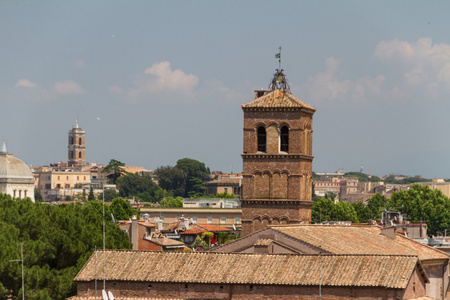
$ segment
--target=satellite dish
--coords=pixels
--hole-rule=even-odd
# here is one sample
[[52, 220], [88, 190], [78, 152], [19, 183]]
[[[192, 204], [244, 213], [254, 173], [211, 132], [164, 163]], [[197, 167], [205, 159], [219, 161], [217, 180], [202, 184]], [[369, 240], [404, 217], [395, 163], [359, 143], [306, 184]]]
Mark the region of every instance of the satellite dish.
[[233, 230], [236, 231], [236, 227], [233, 223]]
[[115, 299], [111, 291], [108, 291], [109, 300], [115, 300]]
[[102, 296], [103, 300], [109, 300], [108, 297], [107, 293], [103, 288], [102, 292]]
[[114, 223], [115, 223], [115, 219], [113, 213], [111, 213], [112, 221]]

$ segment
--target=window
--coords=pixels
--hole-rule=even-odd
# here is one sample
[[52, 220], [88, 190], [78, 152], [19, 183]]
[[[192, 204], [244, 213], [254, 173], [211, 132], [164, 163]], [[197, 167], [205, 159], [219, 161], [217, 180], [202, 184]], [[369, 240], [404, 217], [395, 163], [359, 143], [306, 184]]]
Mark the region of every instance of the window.
[[79, 176], [77, 176], [77, 180], [79, 180]]
[[261, 127], [258, 128], [257, 133], [257, 141], [258, 151], [262, 152], [266, 152], [266, 132], [265, 128], [261, 126]]
[[70, 188], [70, 184], [65, 184], [65, 188], [67, 189]]
[[224, 192], [227, 193], [228, 193], [228, 188], [224, 188]]
[[80, 150], [79, 155], [80, 160], [82, 157], [82, 152]]
[[66, 180], [69, 180], [69, 176], [66, 176]]
[[80, 136], [79, 141], [79, 145], [82, 145], [82, 138]]
[[235, 218], [235, 224], [240, 224], [240, 218], [241, 217], [237, 216]]
[[71, 151], [71, 159], [75, 158], [74, 157], [74, 151]]
[[14, 190], [13, 193], [13, 198], [17, 197], [16, 196], [16, 190]]
[[195, 225], [197, 222], [197, 216], [193, 216], [193, 221]]
[[221, 217], [221, 224], [225, 224], [226, 222], [226, 217]]
[[27, 197], [27, 192], [28, 191], [24, 190], [24, 197]]
[[210, 224], [212, 223], [212, 216], [208, 216], [207, 219], [207, 223]]
[[177, 216], [176, 219], [178, 221], [180, 221], [180, 216]]
[[71, 144], [74, 144], [74, 139], [75, 138], [71, 137]]
[[19, 198], [21, 198], [22, 190], [19, 190]]
[[57, 179], [60, 180], [60, 176], [57, 176]]
[[287, 152], [288, 152], [289, 144], [289, 130], [287, 126], [283, 126], [281, 129], [280, 138], [280, 151]]
[[84, 180], [86, 180], [86, 176], [84, 176]]

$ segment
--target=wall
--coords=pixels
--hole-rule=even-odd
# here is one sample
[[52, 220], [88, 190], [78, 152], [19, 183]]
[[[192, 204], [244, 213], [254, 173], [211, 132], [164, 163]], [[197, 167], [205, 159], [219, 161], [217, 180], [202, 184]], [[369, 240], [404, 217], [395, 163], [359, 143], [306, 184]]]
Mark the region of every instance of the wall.
[[[295, 299], [302, 300], [319, 299], [319, 286], [294, 286], [272, 285], [252, 285], [244, 284], [240, 285], [216, 284], [201, 284], [138, 282], [117, 282], [106, 281], [106, 290], [112, 292], [116, 299], [120, 299], [120, 297], [144, 297], [158, 299], [176, 298], [180, 299]], [[363, 287], [329, 287], [323, 286], [321, 289], [321, 300], [334, 300], [359, 299], [364, 300], [375, 299], [379, 300], [390, 299], [402, 299], [406, 291], [395, 289], [389, 289], [382, 287], [365, 288]], [[94, 282], [77, 282], [78, 297], [94, 296]], [[97, 296], [101, 299], [101, 288], [98, 287]], [[417, 292], [417, 296], [424, 296]]]

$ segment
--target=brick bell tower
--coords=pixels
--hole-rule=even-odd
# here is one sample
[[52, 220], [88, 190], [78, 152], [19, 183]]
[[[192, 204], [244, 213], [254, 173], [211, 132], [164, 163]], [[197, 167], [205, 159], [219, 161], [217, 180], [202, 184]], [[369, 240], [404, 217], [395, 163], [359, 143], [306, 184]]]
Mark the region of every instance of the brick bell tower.
[[255, 99], [240, 106], [244, 112], [243, 145], [243, 192], [241, 204], [242, 208], [242, 236], [248, 235], [269, 225], [310, 223], [311, 219], [312, 193], [312, 119], [316, 109], [291, 95], [290, 89], [282, 70], [277, 69], [268, 90], [255, 90]]
[[76, 125], [68, 133], [68, 166], [75, 166], [80, 167], [85, 165], [85, 131], [80, 128], [79, 129], [78, 120], [76, 120]]

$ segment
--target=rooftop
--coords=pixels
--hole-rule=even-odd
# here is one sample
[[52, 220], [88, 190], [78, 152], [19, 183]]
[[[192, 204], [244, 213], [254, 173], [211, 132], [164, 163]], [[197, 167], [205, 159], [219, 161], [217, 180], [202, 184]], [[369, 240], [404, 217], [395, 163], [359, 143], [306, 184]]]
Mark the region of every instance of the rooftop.
[[[108, 250], [104, 251], [97, 251], [97, 261], [106, 261], [106, 280], [160, 282], [197, 283], [247, 284], [276, 285], [319, 285], [319, 280], [323, 286], [353, 286], [368, 287], [405, 288], [417, 265], [426, 282], [428, 278], [423, 270], [417, 256], [383, 255], [272, 255], [247, 254], [199, 253], [180, 253], [120, 250]], [[95, 252], [74, 279], [76, 281], [93, 281], [96, 275], [98, 280], [104, 279], [102, 269], [95, 271]], [[319, 267], [321, 275], [319, 279]]]

